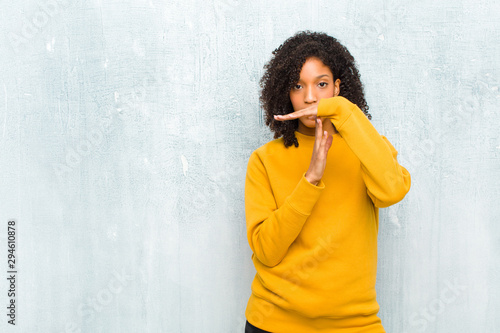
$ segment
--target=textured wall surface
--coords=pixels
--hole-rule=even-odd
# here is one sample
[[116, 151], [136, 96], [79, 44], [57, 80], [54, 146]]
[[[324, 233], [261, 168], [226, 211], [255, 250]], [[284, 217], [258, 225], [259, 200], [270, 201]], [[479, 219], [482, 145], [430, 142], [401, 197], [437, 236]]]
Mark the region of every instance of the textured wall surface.
[[[500, 332], [500, 216], [499, 53], [500, 3], [492, 0], [402, 2], [398, 1], [200, 1], [134, 1], [28, 0], [17, 3], [2, 1], [0, 16], [0, 309], [0, 332], [243, 332], [245, 307], [255, 272], [246, 236], [244, 216], [244, 176], [249, 153], [272, 138], [264, 124], [258, 102], [258, 82], [272, 50], [297, 31], [307, 29], [328, 32], [346, 45], [357, 61], [375, 127], [390, 140], [399, 152], [398, 159], [412, 174], [412, 189], [402, 202], [380, 211], [377, 293], [382, 321], [389, 333], [432, 332]], [[16, 220], [16, 327], [8, 324], [7, 222]]]

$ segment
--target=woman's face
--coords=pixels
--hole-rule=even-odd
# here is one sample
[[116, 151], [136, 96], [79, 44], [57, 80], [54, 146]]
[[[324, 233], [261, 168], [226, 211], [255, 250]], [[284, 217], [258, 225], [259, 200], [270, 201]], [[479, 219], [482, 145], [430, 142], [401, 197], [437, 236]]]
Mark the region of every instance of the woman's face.
[[[291, 102], [295, 111], [301, 110], [319, 102], [322, 98], [329, 98], [338, 95], [339, 91], [340, 79], [333, 81], [333, 75], [329, 67], [324, 64], [321, 60], [315, 57], [312, 57], [307, 59], [302, 68], [300, 74], [300, 79], [290, 91], [290, 96]], [[306, 116], [299, 118], [299, 123], [308, 128], [315, 128], [315, 119], [310, 119]]]

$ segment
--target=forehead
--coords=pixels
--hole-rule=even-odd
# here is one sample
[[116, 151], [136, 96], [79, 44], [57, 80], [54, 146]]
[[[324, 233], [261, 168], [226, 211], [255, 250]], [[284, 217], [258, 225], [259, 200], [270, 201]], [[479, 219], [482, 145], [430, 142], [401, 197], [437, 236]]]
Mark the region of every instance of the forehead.
[[300, 75], [301, 79], [306, 78], [314, 78], [320, 75], [324, 75], [326, 74], [330, 76], [332, 75], [332, 73], [329, 67], [323, 63], [320, 59], [315, 57], [307, 58], [301, 69]]

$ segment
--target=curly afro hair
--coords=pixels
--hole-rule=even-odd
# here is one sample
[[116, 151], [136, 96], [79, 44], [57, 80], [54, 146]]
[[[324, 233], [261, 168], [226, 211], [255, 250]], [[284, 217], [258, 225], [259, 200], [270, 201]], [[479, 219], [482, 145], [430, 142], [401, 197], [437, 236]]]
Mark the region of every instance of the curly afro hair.
[[371, 116], [368, 112], [369, 108], [364, 97], [363, 87], [354, 59], [347, 49], [334, 38], [324, 33], [306, 31], [302, 31], [289, 38], [285, 42], [272, 52], [273, 56], [269, 62], [264, 66], [265, 72], [260, 81], [261, 92], [260, 101], [261, 105], [265, 111], [265, 117], [266, 123], [274, 133], [274, 138], [283, 137], [285, 148], [294, 145], [298, 148], [298, 142], [294, 132], [298, 129], [299, 120], [281, 121], [276, 121], [273, 116], [277, 114], [281, 115], [290, 113], [294, 111], [290, 98], [290, 92], [292, 88], [299, 80], [302, 67], [306, 60], [311, 57], [319, 58], [325, 65], [329, 67], [334, 77], [333, 80], [340, 79], [340, 90], [339, 94], [358, 106], [371, 121]]

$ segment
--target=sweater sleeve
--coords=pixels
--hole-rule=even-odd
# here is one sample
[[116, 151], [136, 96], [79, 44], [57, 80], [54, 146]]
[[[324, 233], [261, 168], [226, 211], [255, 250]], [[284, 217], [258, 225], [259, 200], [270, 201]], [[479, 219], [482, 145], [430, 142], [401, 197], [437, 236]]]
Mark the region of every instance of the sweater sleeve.
[[265, 265], [271, 267], [278, 265], [286, 254], [290, 246], [298, 236], [306, 220], [311, 213], [314, 206], [324, 188], [324, 184], [321, 180], [316, 186], [308, 182], [304, 172], [295, 188], [279, 208], [277, 205], [265, 167], [257, 152], [253, 152], [248, 163], [245, 186], [245, 210], [247, 229], [247, 235], [250, 247], [257, 259]]
[[357, 105], [342, 96], [334, 97], [320, 100], [318, 107], [318, 116], [329, 118], [352, 151], [360, 160], [363, 179], [367, 188], [367, 193], [376, 207], [387, 207], [401, 201], [410, 189], [411, 179], [409, 172], [397, 162], [397, 152], [387, 138], [379, 134], [366, 116]]

